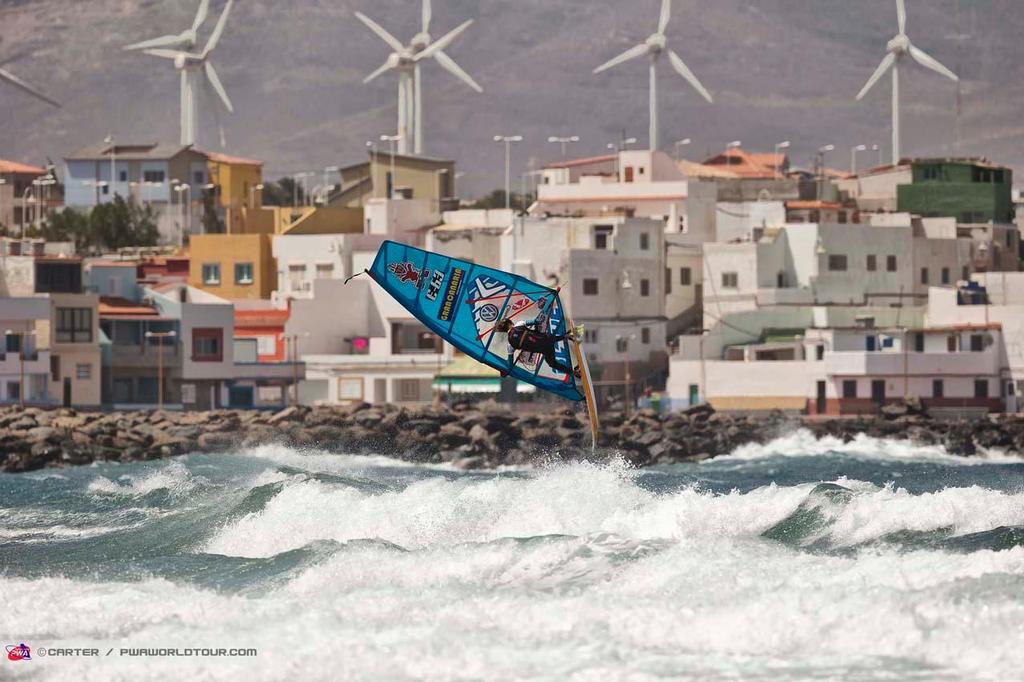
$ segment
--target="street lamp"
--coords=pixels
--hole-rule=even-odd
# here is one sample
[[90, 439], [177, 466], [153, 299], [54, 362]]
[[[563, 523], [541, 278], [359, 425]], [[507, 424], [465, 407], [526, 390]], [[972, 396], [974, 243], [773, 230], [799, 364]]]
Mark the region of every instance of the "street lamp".
[[857, 174], [857, 152], [864, 151], [868, 150], [866, 144], [860, 144], [855, 146], [851, 147], [851, 174]]
[[563, 160], [566, 156], [567, 144], [572, 143], [579, 142], [580, 138], [575, 135], [566, 137], [552, 136], [548, 137], [548, 143], [560, 143], [561, 147], [561, 153]]
[[494, 142], [503, 143], [505, 147], [505, 207], [508, 211], [511, 207], [510, 195], [511, 187], [511, 177], [510, 164], [511, 144], [514, 142], [520, 142], [524, 138], [520, 135], [506, 136], [496, 135], [492, 138]]
[[40, 208], [35, 217], [35, 222], [39, 222], [42, 217], [43, 211], [45, 211], [48, 203], [46, 200], [49, 194], [49, 187], [57, 183], [57, 180], [50, 174], [36, 178], [32, 181], [32, 185], [41, 188], [39, 192], [40, 196]]
[[255, 208], [255, 192], [264, 190], [264, 184], [258, 184], [250, 187], [249, 194], [249, 198], [250, 208]]
[[[184, 236], [184, 232], [186, 228], [190, 230], [191, 226], [191, 213], [189, 205], [191, 197], [191, 186], [186, 183], [182, 183], [173, 187], [174, 191], [178, 193], [178, 197], [182, 212], [182, 227], [180, 233], [179, 246], [183, 246]], [[184, 191], [185, 195], [185, 199], [183, 203], [181, 195]]]
[[32, 187], [31, 185], [27, 187], [23, 193], [22, 211], [21, 218], [21, 223], [19, 231], [19, 238], [24, 239], [24, 232], [26, 220], [26, 216], [27, 204], [31, 202], [35, 203], [35, 198], [30, 196], [32, 192]]
[[108, 134], [104, 139], [104, 143], [110, 145], [109, 150], [111, 162], [111, 175], [110, 179], [111, 195], [111, 201], [116, 191], [116, 185], [114, 184], [116, 181], [115, 175], [116, 171], [116, 148], [115, 139], [113, 134]]
[[164, 384], [163, 355], [164, 339], [174, 339], [177, 335], [176, 331], [172, 330], [165, 332], [157, 332], [147, 331], [145, 335], [146, 339], [158, 339], [157, 345], [158, 347], [158, 410], [162, 410], [164, 401]]
[[[18, 349], [20, 369], [19, 390], [19, 403], [22, 408], [25, 404], [25, 395], [26, 391], [25, 380], [25, 337], [36, 335], [36, 331], [23, 331], [5, 330], [5, 337], [13, 336], [19, 337]], [[5, 338], [5, 351], [7, 346]]]
[[[737, 149], [742, 147], [742, 141], [738, 140], [734, 140], [727, 144], [727, 150]], [[732, 165], [732, 156], [728, 154], [727, 159], [727, 165]]]
[[289, 358], [290, 356], [293, 372], [293, 404], [297, 406], [299, 401], [298, 390], [298, 359], [297, 346], [299, 338], [306, 338], [310, 337], [310, 333], [306, 332], [301, 334], [293, 334], [285, 336], [286, 348], [290, 343]]
[[675, 156], [675, 160], [678, 162], [680, 159], [680, 147], [690, 145], [692, 142], [691, 138], [685, 138], [674, 142]]
[[818, 152], [819, 166], [819, 181], [818, 200], [822, 200], [824, 194], [825, 180], [826, 176], [825, 167], [825, 155], [829, 152], [834, 151], [835, 147], [833, 144], [828, 144], [819, 148]]
[[395, 144], [403, 139], [403, 135], [400, 133], [395, 135], [381, 135], [379, 140], [389, 142], [390, 146], [390, 185], [387, 198], [394, 199], [394, 189], [396, 184], [395, 165]]
[[882, 149], [878, 144], [874, 144], [871, 146], [871, 150], [877, 152], [878, 156], [878, 166], [882, 166], [884, 162], [882, 154]]
[[[775, 145], [775, 157], [777, 161], [778, 156], [781, 150], [790, 148], [792, 141], [786, 140]], [[777, 178], [781, 176], [782, 163], [777, 163], [775, 169], [775, 175]]]
[[624, 359], [624, 376], [623, 380], [624, 398], [624, 418], [630, 417], [631, 395], [631, 381], [629, 355], [629, 344], [630, 340], [635, 339], [636, 335], [618, 335], [616, 338], [617, 343], [621, 346]]

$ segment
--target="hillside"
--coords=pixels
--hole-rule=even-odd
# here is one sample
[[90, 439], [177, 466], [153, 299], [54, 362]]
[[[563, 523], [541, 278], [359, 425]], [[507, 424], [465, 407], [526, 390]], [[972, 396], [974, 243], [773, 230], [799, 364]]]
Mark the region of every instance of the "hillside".
[[[583, 140], [572, 153], [598, 153], [622, 131], [646, 139], [647, 88], [645, 64], [638, 60], [595, 77], [592, 68], [644, 38], [655, 28], [658, 0], [435, 0], [433, 33], [437, 36], [469, 17], [477, 21], [448, 51], [486, 90], [478, 96], [435, 65], [428, 65], [425, 79], [427, 154], [456, 158], [467, 175], [462, 194], [482, 193], [501, 183], [503, 159], [493, 134], [523, 134], [527, 139], [516, 151], [516, 166], [558, 158], [558, 148], [545, 140], [550, 134], [579, 134]], [[853, 97], [884, 54], [884, 45], [896, 30], [893, 0], [676, 0], [668, 39], [717, 98], [714, 105], [704, 104], [673, 72], [661, 70], [663, 139], [694, 138], [689, 156], [700, 156], [738, 137], [749, 148], [769, 149], [777, 141], [793, 139], [793, 162], [801, 164], [822, 144], [832, 143], [844, 151], [830, 162], [841, 167], [849, 163], [849, 145], [878, 142], [888, 148], [889, 88], [885, 82], [859, 104]], [[360, 80], [387, 57], [387, 47], [353, 18], [354, 10], [364, 11], [403, 40], [418, 31], [419, 0], [238, 0], [215, 61], [238, 112], [225, 120], [229, 152], [266, 159], [268, 177], [357, 160], [365, 154], [365, 141], [394, 131], [395, 83], [389, 76], [365, 86]], [[64, 155], [113, 131], [119, 140], [177, 140], [178, 77], [165, 61], [120, 50], [126, 43], [185, 28], [191, 21], [198, 0], [0, 0], [0, 61], [65, 104], [58, 112], [8, 87], [0, 87], [0, 156], [35, 162]], [[1024, 80], [1016, 78], [1024, 53], [1024, 10], [1014, 0], [964, 0], [959, 29], [954, 18], [954, 0], [908, 0], [910, 38], [963, 77], [962, 151], [1020, 166], [1024, 161], [1021, 118], [1016, 109], [1024, 94]], [[921, 155], [953, 153], [955, 85], [914, 65], [905, 69], [905, 153]], [[203, 121], [202, 144], [213, 147], [216, 137], [212, 121]], [[952, 34], [971, 33], [960, 56]]]

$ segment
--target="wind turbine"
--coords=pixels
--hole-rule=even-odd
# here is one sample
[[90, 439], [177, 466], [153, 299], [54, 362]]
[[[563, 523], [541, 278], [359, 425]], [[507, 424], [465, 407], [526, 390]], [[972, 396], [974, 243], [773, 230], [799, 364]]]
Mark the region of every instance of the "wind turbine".
[[905, 0], [896, 0], [898, 25], [898, 34], [888, 42], [886, 55], [857, 96], [860, 101], [888, 70], [892, 69], [892, 129], [893, 165], [897, 165], [901, 159], [899, 76], [900, 63], [908, 54], [920, 64], [954, 81], [959, 80], [957, 75], [919, 48], [912, 44], [905, 32], [906, 24], [906, 15]]
[[428, 31], [432, 12], [430, 0], [424, 0], [422, 10], [422, 31], [412, 38], [409, 45], [405, 45], [373, 20], [358, 11], [355, 16], [387, 44], [393, 51], [382, 65], [363, 80], [368, 83], [387, 71], [395, 71], [399, 76], [398, 113], [398, 153], [409, 154], [409, 139], [414, 139], [414, 153], [422, 153], [422, 107], [420, 62], [434, 57], [443, 67], [478, 91], [483, 91], [443, 50], [472, 24], [474, 20], [467, 20], [434, 43]]
[[649, 144], [651, 151], [659, 149], [659, 133], [657, 83], [657, 64], [663, 52], [667, 52], [673, 68], [709, 103], [713, 102], [713, 98], [699, 80], [675, 51], [666, 48], [666, 39], [665, 32], [671, 16], [671, 0], [662, 0], [661, 12], [657, 31], [643, 42], [627, 50], [594, 70], [595, 75], [622, 63], [647, 54], [650, 59], [649, 71], [650, 95]]
[[0, 81], [6, 82], [39, 99], [55, 107], [60, 108], [60, 104], [15, 75], [6, 69], [0, 68]]
[[[229, 113], [233, 113], [233, 106], [210, 59], [223, 33], [234, 0], [228, 0], [211, 35], [202, 51], [198, 53], [181, 50], [175, 50], [160, 48], [147, 48], [143, 50], [146, 54], [172, 60], [175, 67], [180, 73], [181, 141], [181, 145], [194, 145], [196, 140], [196, 120], [195, 89], [198, 84], [214, 91]], [[223, 131], [221, 129], [221, 144], [224, 145]]]
[[133, 44], [125, 47], [124, 50], [141, 50], [160, 47], [182, 46], [192, 48], [197, 44], [197, 32], [208, 16], [210, 0], [201, 0], [191, 28], [185, 30], [177, 34], [171, 34]]

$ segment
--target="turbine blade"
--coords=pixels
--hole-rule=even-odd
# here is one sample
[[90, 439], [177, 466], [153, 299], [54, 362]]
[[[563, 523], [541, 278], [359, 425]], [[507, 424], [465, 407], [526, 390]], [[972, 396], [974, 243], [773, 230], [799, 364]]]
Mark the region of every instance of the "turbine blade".
[[0, 80], [5, 81], [31, 95], [55, 107], [60, 108], [61, 106], [59, 103], [47, 96], [7, 70], [0, 68]]
[[142, 51], [149, 55], [174, 60], [180, 55], [188, 54], [180, 50], [158, 49], [146, 49]]
[[473, 23], [474, 19], [469, 19], [432, 44], [414, 57], [415, 61], [421, 61], [431, 57], [443, 50], [450, 44]]
[[193, 32], [197, 31], [205, 21], [208, 15], [209, 5], [209, 0], [201, 0], [198, 10], [191, 28]]
[[151, 48], [181, 45], [187, 41], [180, 35], [167, 35], [125, 46], [123, 50], [142, 50]]
[[[219, 105], [214, 101], [212, 111], [219, 136], [219, 140], [221, 148], [226, 148], [226, 140]], [[216, 100], [217, 96], [212, 85], [212, 81], [206, 80], [204, 83], [204, 89], [207, 96], [211, 99]]]
[[211, 53], [218, 43], [222, 35], [234, 0], [228, 0], [212, 33], [202, 54], [204, 58]]
[[422, 7], [422, 31], [425, 33], [429, 32], [429, 26], [432, 16], [432, 7], [431, 0], [423, 0]]
[[661, 12], [659, 20], [658, 33], [663, 35], [667, 28], [671, 15], [671, 0], [662, 0]]
[[899, 32], [901, 34], [905, 34], [906, 21], [907, 17], [905, 4], [905, 0], [896, 0]]
[[870, 78], [856, 97], [857, 100], [862, 99], [867, 93], [886, 72], [892, 67], [896, 60], [895, 53], [888, 53], [883, 59]]
[[909, 49], [912, 58], [920, 64], [954, 81], [959, 81], [958, 76], [935, 59], [919, 48], [915, 46], [911, 45]]
[[482, 87], [476, 83], [474, 79], [467, 74], [456, 62], [442, 51], [434, 54], [435, 60], [447, 71], [465, 83], [474, 90], [479, 93], [483, 92]]
[[386, 61], [385, 63], [373, 72], [363, 79], [363, 84], [368, 83], [375, 79], [379, 76], [384, 73], [390, 69], [390, 64]]
[[648, 53], [648, 47], [646, 43], [641, 43], [627, 50], [616, 57], [596, 68], [593, 72], [596, 74], [606, 70], [626, 61], [630, 60]]
[[215, 69], [211, 63], [208, 61], [204, 63], [205, 71], [208, 80], [216, 93], [220, 98], [229, 113], [233, 113], [233, 106], [217, 74]]
[[405, 46], [381, 26], [365, 15], [357, 11], [354, 15], [396, 52], [404, 52]]
[[672, 65], [681, 76], [690, 83], [690, 85], [710, 103], [714, 103], [711, 95], [695, 75], [677, 54], [673, 50], [668, 50], [669, 58]]

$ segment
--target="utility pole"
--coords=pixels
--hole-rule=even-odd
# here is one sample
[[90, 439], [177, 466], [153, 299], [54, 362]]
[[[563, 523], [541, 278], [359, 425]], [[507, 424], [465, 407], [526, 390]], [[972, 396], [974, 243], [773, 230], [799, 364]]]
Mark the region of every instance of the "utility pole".
[[163, 348], [166, 339], [173, 339], [177, 336], [176, 331], [172, 330], [167, 332], [155, 332], [147, 331], [145, 335], [147, 339], [158, 339], [157, 345], [158, 349], [158, 410], [163, 410], [165, 393], [164, 386]]
[[514, 142], [520, 142], [524, 138], [520, 135], [506, 136], [496, 135], [492, 138], [496, 142], [503, 143], [505, 147], [505, 207], [508, 211], [511, 207], [511, 200], [510, 196], [511, 190], [511, 171], [510, 164], [511, 144]]

